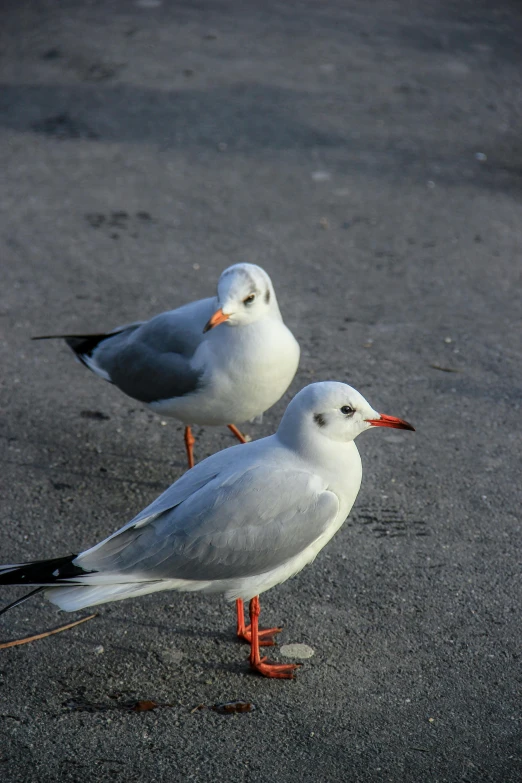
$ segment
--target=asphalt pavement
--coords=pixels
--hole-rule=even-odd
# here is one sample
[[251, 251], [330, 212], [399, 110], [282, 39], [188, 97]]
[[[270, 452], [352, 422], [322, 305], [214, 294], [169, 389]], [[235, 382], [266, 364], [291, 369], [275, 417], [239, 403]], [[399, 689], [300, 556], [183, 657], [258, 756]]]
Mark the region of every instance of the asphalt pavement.
[[[98, 616], [75, 629], [0, 652], [0, 779], [6, 783], [101, 780], [149, 783], [188, 781], [411, 783], [517, 783], [522, 777], [520, 750], [520, 537], [522, 158], [521, 10], [518, 2], [356, 0], [221, 2], [5, 0], [0, 25], [0, 249], [1, 563], [59, 556], [91, 545], [122, 525], [185, 471], [181, 424], [163, 420], [88, 372], [62, 343], [30, 342], [33, 334], [99, 332], [211, 294], [222, 269], [239, 261], [257, 262], [271, 274], [286, 321], [302, 345], [302, 362], [290, 391], [249, 433], [256, 438], [273, 432], [291, 395], [310, 381], [332, 379], [354, 384], [378, 410], [412, 421], [417, 432], [374, 431], [358, 438], [364, 469], [362, 490], [349, 519], [312, 566], [262, 597], [262, 623], [285, 626], [272, 658], [285, 661], [283, 644], [307, 644], [313, 651], [292, 682], [267, 680], [249, 673], [246, 648], [234, 639], [234, 608], [218, 597], [165, 593], [100, 607]], [[1, 642], [48, 630], [88, 613], [62, 614], [37, 596], [0, 619]], [[235, 442], [227, 429], [195, 428], [197, 460]], [[246, 701], [248, 711], [222, 714], [211, 707], [235, 700]], [[2, 605], [22, 594], [19, 588], [5, 588]], [[130, 709], [149, 700], [156, 709]]]

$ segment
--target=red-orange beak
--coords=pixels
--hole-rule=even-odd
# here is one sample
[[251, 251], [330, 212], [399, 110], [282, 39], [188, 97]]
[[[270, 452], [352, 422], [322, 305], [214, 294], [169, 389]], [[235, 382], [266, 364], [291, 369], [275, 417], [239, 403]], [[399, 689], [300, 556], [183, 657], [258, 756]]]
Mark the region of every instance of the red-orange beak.
[[220, 307], [211, 317], [203, 329], [203, 333], [207, 332], [218, 325], [229, 319], [229, 315], [223, 313], [223, 311]]
[[378, 426], [394, 428], [415, 431], [414, 427], [406, 421], [396, 417], [388, 416], [384, 414], [380, 414], [380, 419], [366, 420], [367, 422], [374, 426]]

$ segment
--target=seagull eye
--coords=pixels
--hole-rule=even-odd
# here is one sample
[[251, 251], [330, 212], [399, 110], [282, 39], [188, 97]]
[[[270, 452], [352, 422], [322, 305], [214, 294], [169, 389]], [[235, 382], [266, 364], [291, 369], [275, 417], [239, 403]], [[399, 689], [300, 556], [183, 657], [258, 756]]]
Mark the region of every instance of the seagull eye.
[[340, 408], [341, 413], [347, 416], [351, 416], [353, 415], [355, 411], [354, 410], [351, 406], [347, 405], [346, 405]]
[[255, 294], [251, 294], [243, 300], [243, 303], [247, 306], [251, 305], [254, 301], [256, 297]]

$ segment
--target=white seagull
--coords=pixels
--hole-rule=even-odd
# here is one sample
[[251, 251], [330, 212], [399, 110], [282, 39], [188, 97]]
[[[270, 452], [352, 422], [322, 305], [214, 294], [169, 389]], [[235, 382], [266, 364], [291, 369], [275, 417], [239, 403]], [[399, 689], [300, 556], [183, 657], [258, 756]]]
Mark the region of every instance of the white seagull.
[[277, 402], [289, 387], [297, 370], [300, 352], [298, 343], [283, 321], [270, 277], [261, 267], [242, 262], [228, 268], [220, 275], [216, 297], [196, 301], [148, 320], [119, 327], [110, 332], [87, 335], [56, 335], [37, 337], [32, 339], [64, 339], [80, 361], [100, 377], [112, 383], [129, 396], [146, 404], [159, 415], [175, 417], [185, 424], [185, 441], [189, 467], [194, 466], [193, 451], [194, 440], [190, 425], [227, 425], [242, 444], [247, 441], [235, 424], [256, 418]]
[[[401, 419], [377, 413], [356, 389], [339, 382], [318, 382], [305, 387], [290, 402], [275, 435], [213, 454], [190, 470], [132, 520], [108, 538], [80, 554], [24, 564], [0, 566], [0, 584], [39, 585], [48, 600], [67, 611], [163, 590], [196, 591], [225, 594], [227, 599], [237, 601], [239, 636], [251, 644], [250, 667], [266, 677], [291, 678], [298, 665], [271, 663], [260, 656], [259, 647], [273, 644], [272, 635], [282, 629], [258, 629], [259, 594], [290, 578], [314, 559], [344, 522], [351, 509], [360, 487], [363, 466], [353, 439], [362, 432], [373, 427], [415, 428]], [[249, 600], [250, 625], [244, 626], [243, 600]]]

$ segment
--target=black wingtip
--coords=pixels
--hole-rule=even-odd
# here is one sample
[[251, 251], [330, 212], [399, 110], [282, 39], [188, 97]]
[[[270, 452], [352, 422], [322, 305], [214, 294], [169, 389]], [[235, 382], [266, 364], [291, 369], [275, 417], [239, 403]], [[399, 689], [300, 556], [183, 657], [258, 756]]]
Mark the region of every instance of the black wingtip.
[[72, 554], [64, 557], [0, 567], [0, 585], [44, 585], [48, 586], [69, 580], [74, 581], [75, 577], [83, 576], [88, 572], [73, 563], [78, 554]]
[[63, 339], [66, 340], [89, 340], [96, 339], [98, 340], [106, 338], [108, 336], [105, 332], [100, 334], [80, 335], [65, 334], [43, 335], [33, 336], [29, 339], [34, 340]]
[[43, 587], [38, 587], [31, 591], [0, 610], [0, 615], [4, 614], [11, 609], [21, 604], [34, 595], [41, 592], [46, 588]]
[[98, 333], [94, 334], [65, 334], [43, 335], [32, 336], [30, 340], [43, 340], [62, 339], [66, 341], [69, 346], [73, 348], [81, 346], [86, 351], [91, 350], [95, 347], [102, 341], [110, 337], [114, 336], [115, 333]]

